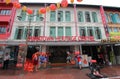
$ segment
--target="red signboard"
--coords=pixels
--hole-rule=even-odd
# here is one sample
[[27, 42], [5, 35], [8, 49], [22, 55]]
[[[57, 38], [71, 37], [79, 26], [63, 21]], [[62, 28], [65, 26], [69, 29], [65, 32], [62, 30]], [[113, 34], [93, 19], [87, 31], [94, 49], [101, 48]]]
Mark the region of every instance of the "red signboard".
[[79, 37], [75, 36], [62, 36], [54, 37], [48, 36], [50, 37], [46, 36], [32, 37], [34, 36], [28, 38], [29, 41], [94, 41], [94, 37], [92, 36], [77, 36]]
[[102, 19], [102, 22], [104, 26], [106, 37], [109, 37], [108, 27], [107, 26], [105, 14], [103, 7], [104, 6], [100, 6], [100, 11]]

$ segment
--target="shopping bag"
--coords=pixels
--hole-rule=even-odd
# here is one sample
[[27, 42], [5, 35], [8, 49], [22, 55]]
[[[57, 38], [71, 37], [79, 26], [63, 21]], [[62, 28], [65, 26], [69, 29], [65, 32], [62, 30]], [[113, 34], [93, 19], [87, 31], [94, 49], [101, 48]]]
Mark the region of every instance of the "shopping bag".
[[71, 60], [71, 64], [75, 64], [75, 60]]
[[17, 62], [16, 67], [22, 67], [23, 66], [22, 63], [18, 63]]

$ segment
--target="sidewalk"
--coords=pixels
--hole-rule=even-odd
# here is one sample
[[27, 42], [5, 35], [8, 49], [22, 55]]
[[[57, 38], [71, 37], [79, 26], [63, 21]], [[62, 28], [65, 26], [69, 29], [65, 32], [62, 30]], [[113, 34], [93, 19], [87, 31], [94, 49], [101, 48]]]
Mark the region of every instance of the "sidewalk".
[[[52, 67], [54, 68], [42, 69], [38, 70], [40, 71], [34, 72], [27, 72], [23, 75], [21, 72], [21, 70], [15, 70], [11, 69], [7, 70], [1, 70], [0, 68], [0, 79], [91, 79], [87, 76], [85, 75], [90, 72], [88, 68], [85, 68], [81, 70], [75, 68], [71, 68], [65, 67], [67, 68], [59, 67]], [[120, 66], [110, 66], [103, 68], [102, 70], [101, 68], [101, 73], [110, 77], [112, 78], [109, 79], [120, 79], [120, 78], [114, 78], [112, 77], [117, 77], [120, 76]]]

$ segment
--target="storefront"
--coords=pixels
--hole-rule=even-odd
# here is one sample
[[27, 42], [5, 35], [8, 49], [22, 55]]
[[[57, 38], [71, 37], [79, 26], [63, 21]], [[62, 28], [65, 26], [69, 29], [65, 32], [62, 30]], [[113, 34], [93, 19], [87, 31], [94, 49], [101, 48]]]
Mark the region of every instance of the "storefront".
[[[49, 54], [49, 59], [48, 59], [50, 63], [66, 63], [67, 51], [68, 51], [72, 54], [73, 54], [77, 51], [79, 51], [81, 54], [83, 58], [83, 67], [88, 67], [88, 62], [89, 64], [90, 59], [96, 59], [97, 61], [99, 50], [100, 45], [101, 47], [101, 42], [97, 41], [94, 41], [92, 37], [91, 39], [89, 38], [88, 38], [74, 37], [72, 39], [67, 37], [68, 38], [64, 38], [64, 40], [60, 38], [59, 37], [59, 41], [57, 41], [58, 39], [56, 40], [52, 38], [49, 38], [49, 40], [45, 38], [43, 39], [44, 38], [40, 38], [35, 41], [32, 41], [36, 39], [31, 38], [33, 39], [29, 39], [28, 43], [27, 58], [32, 58], [32, 55], [36, 52], [35, 47], [39, 47], [39, 51], [41, 52], [45, 52], [45, 53]], [[13, 51], [18, 53], [15, 53], [18, 55], [21, 51], [19, 50], [22, 50], [23, 51], [25, 47], [23, 46], [27, 43], [24, 41], [8, 41], [4, 43], [7, 43], [8, 46], [7, 47], [12, 50], [14, 48], [18, 49], [16, 50]], [[23, 47], [23, 49], [20, 48]]]

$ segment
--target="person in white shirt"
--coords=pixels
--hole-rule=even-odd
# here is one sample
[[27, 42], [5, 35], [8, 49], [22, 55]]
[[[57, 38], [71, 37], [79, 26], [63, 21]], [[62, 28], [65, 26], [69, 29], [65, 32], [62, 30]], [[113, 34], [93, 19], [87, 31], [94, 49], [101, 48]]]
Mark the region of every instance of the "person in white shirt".
[[4, 61], [3, 65], [3, 69], [8, 69], [8, 67], [10, 56], [8, 53], [6, 53], [3, 59]]

